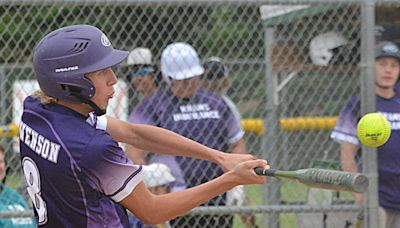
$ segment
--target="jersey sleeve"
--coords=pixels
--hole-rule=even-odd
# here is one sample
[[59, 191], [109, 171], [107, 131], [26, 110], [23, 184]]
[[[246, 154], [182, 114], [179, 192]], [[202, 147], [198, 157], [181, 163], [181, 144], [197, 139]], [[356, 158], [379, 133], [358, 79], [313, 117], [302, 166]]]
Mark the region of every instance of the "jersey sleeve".
[[237, 142], [244, 136], [244, 132], [241, 125], [241, 117], [239, 112], [236, 106], [230, 99], [225, 96], [224, 95], [223, 100], [226, 106], [226, 112], [224, 113], [224, 117], [227, 121], [228, 130], [229, 134], [228, 136], [229, 140], [229, 144], [233, 144]]
[[360, 143], [357, 136], [357, 124], [360, 117], [360, 99], [357, 97], [352, 97], [349, 101], [340, 114], [336, 124], [330, 136], [333, 140], [340, 142], [347, 142], [352, 144], [359, 145]]
[[98, 116], [93, 112], [91, 112], [86, 120], [87, 123], [93, 127], [100, 130], [104, 130], [105, 131], [107, 127], [107, 119], [105, 115], [99, 116]]
[[142, 166], [133, 164], [126, 156], [124, 152], [112, 138], [106, 132], [102, 132], [92, 139], [87, 148], [86, 157], [84, 160], [85, 166], [87, 169], [87, 175], [90, 185], [98, 191], [103, 193], [111, 198], [117, 203], [129, 195], [133, 190], [142, 180]]

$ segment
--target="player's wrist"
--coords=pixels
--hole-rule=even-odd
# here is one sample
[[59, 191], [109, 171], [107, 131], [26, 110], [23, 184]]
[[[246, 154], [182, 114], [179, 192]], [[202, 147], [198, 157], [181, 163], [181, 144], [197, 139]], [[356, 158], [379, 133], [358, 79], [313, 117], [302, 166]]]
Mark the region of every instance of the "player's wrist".
[[227, 154], [220, 151], [211, 149], [210, 152], [212, 154], [211, 159], [211, 161], [215, 163], [221, 167], [224, 168], [224, 163], [227, 161], [228, 157], [227, 159]]
[[230, 190], [238, 185], [240, 185], [239, 179], [240, 179], [237, 175], [233, 170], [230, 171], [225, 173], [221, 176], [224, 180], [225, 186], [227, 186]]

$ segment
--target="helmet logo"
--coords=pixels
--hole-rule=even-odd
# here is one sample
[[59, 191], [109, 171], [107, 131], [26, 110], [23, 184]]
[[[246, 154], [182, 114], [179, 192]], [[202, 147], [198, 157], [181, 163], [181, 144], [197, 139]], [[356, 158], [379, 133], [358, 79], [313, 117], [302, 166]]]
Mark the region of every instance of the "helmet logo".
[[101, 38], [101, 42], [103, 46], [107, 47], [111, 45], [110, 41], [109, 40], [105, 34], [102, 34]]
[[383, 45], [382, 49], [384, 52], [389, 53], [395, 53], [399, 51], [397, 47], [394, 45], [389, 44], [384, 46]]
[[65, 72], [78, 70], [80, 68], [77, 66], [68, 66], [70, 67], [56, 68], [55, 71], [56, 73]]

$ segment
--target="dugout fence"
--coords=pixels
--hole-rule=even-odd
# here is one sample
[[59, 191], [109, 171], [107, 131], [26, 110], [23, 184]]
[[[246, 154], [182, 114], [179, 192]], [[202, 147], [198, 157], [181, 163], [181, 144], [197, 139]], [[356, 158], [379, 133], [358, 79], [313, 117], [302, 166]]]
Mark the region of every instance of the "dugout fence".
[[[91, 1], [38, 0], [34, 1], [0, 1], [0, 108], [1, 142], [6, 145], [9, 170], [6, 184], [16, 189], [29, 200], [21, 174], [16, 132], [9, 123], [17, 124], [22, 108], [22, 100], [36, 88], [32, 66], [32, 57], [35, 44], [48, 32], [63, 26], [82, 23], [94, 25], [104, 30], [115, 48], [129, 50], [138, 47], [147, 47], [153, 52], [155, 62], [159, 63], [161, 52], [170, 42], [181, 41], [190, 43], [198, 52], [203, 61], [212, 56], [218, 56], [228, 65], [231, 83], [226, 93], [236, 104], [242, 116], [246, 130], [245, 139], [249, 151], [259, 157], [267, 159], [274, 168], [290, 170], [312, 167], [339, 169], [340, 145], [329, 138], [333, 122], [350, 97], [360, 95], [363, 113], [375, 111], [374, 80], [374, 45], [377, 40], [399, 41], [400, 18], [397, 14], [400, 6], [400, 1], [350, 0], [306, 0], [222, 1], [216, 0], [180, 1], [143, 0]], [[249, 201], [248, 205], [216, 207], [200, 207], [193, 210], [190, 214], [235, 214], [234, 227], [245, 227], [238, 214], [256, 214], [258, 227], [322, 227], [337, 227], [348, 219], [354, 225], [359, 210], [364, 212], [364, 227], [378, 227], [377, 162], [373, 148], [361, 148], [365, 151], [363, 158], [363, 170], [371, 179], [370, 187], [364, 205], [355, 205], [352, 194], [311, 190], [295, 183], [268, 178], [266, 186], [246, 186], [245, 191]], [[119, 79], [116, 98], [110, 105], [109, 114], [125, 120], [132, 109], [143, 97], [133, 91], [129, 83], [125, 80], [130, 68], [124, 63], [114, 69]], [[33, 211], [11, 211], [0, 212], [0, 218], [31, 217]], [[312, 127], [298, 117], [328, 118], [326, 125], [316, 122], [316, 127]], [[318, 36], [322, 44], [315, 53], [310, 43], [318, 41]], [[325, 49], [332, 49], [329, 56], [320, 56]], [[332, 36], [341, 41], [331, 45]]]

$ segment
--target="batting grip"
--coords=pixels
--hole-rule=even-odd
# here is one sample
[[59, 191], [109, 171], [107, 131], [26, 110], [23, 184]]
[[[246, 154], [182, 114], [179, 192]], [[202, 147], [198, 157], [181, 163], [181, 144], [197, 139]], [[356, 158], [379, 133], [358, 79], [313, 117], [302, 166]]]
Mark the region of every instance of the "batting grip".
[[256, 167], [255, 169], [254, 167], [254, 170], [257, 175], [270, 176], [274, 176], [274, 175], [276, 171], [275, 169], [264, 169], [260, 167]]

